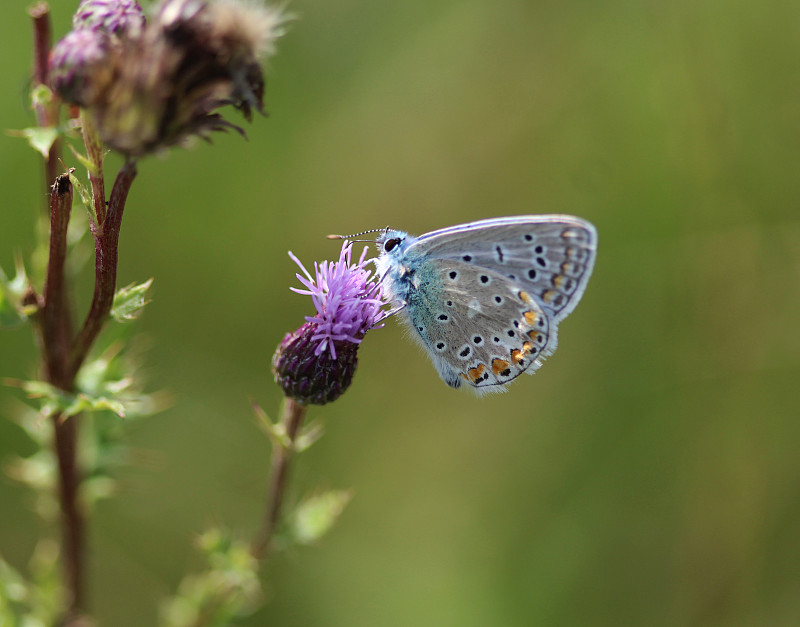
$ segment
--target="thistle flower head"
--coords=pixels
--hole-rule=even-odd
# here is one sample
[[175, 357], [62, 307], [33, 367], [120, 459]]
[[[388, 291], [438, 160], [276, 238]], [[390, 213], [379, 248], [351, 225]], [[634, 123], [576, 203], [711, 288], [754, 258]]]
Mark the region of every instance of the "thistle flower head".
[[83, 0], [73, 17], [73, 30], [100, 30], [119, 36], [138, 37], [144, 28], [146, 22], [144, 12], [136, 0]]
[[344, 241], [338, 261], [314, 263], [314, 277], [293, 254], [289, 254], [303, 272], [296, 275], [306, 289], [290, 288], [297, 293], [310, 295], [317, 314], [305, 317], [306, 323], [293, 333], [287, 334], [273, 357], [273, 371], [285, 394], [302, 403], [324, 404], [336, 399], [349, 387], [357, 364], [357, 348], [368, 330], [382, 326], [381, 321], [390, 314], [383, 308], [387, 303], [382, 296], [380, 284], [365, 266], [366, 247], [357, 263], [351, 262], [352, 244]]
[[[125, 155], [137, 157], [174, 145], [185, 143], [192, 135], [207, 139], [211, 131], [234, 129], [243, 134], [242, 129], [225, 120], [216, 110], [228, 103], [240, 110], [249, 121], [253, 110], [263, 112], [264, 79], [260, 62], [274, 51], [274, 40], [282, 34], [286, 18], [278, 9], [268, 8], [253, 0], [163, 0], [155, 7], [152, 19], [145, 24], [139, 5], [133, 0], [84, 0], [74, 19], [75, 30], [61, 42], [70, 44], [69, 59], [91, 55], [80, 47], [86, 43], [73, 33], [105, 33], [111, 39], [101, 63], [66, 66], [54, 57], [51, 62], [54, 78], [69, 72], [69, 80], [53, 80], [53, 88], [68, 102], [85, 107], [102, 141]], [[76, 82], [82, 90], [71, 88]]]
[[291, 257], [304, 273], [295, 275], [307, 289], [289, 288], [297, 293], [311, 296], [317, 315], [306, 317], [306, 321], [317, 325], [317, 331], [313, 339], [320, 341], [314, 352], [318, 355], [327, 350], [336, 358], [336, 344], [344, 341], [359, 343], [367, 331], [379, 325], [387, 314], [382, 308], [386, 303], [382, 298], [380, 287], [371, 271], [366, 269], [366, 246], [357, 264], [351, 264], [352, 244], [346, 241], [342, 245], [339, 260], [335, 262], [326, 261], [314, 264], [315, 276], [311, 275], [299, 260], [290, 252]]

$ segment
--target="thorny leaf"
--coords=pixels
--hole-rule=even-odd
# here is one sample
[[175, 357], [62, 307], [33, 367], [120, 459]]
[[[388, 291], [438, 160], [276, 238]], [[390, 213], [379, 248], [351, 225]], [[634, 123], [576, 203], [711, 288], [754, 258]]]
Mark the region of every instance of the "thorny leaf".
[[125, 322], [133, 320], [139, 316], [144, 306], [151, 301], [145, 299], [145, 295], [147, 291], [153, 283], [153, 277], [146, 282], [139, 284], [132, 284], [118, 290], [115, 295], [111, 311], [111, 316], [118, 322]]
[[104, 396], [95, 397], [81, 392], [75, 393], [68, 393], [46, 382], [34, 380], [26, 381], [6, 381], [21, 388], [32, 398], [41, 399], [41, 413], [45, 416], [61, 414], [65, 419], [84, 411], [95, 411], [108, 410], [124, 418], [126, 414], [125, 406], [123, 402]]
[[51, 147], [60, 135], [60, 130], [56, 127], [30, 127], [18, 130], [9, 130], [8, 135], [25, 138], [31, 146], [45, 158], [48, 158]]
[[311, 544], [317, 541], [330, 530], [353, 496], [352, 490], [331, 490], [308, 498], [298, 505], [289, 521], [291, 534], [297, 544]]
[[198, 543], [207, 560], [206, 570], [186, 577], [181, 581], [177, 594], [162, 607], [162, 626], [167, 627], [187, 627], [197, 625], [200, 618], [207, 627], [226, 627], [236, 620], [251, 613], [263, 600], [258, 574], [258, 562], [251, 554], [248, 545], [235, 540], [229, 531], [213, 529], [200, 536]]
[[13, 280], [9, 280], [0, 268], [0, 328], [12, 328], [25, 321], [28, 316], [35, 312], [35, 306], [24, 306], [21, 302], [29, 287], [30, 283], [23, 265], [21, 261], [17, 259], [16, 275]]

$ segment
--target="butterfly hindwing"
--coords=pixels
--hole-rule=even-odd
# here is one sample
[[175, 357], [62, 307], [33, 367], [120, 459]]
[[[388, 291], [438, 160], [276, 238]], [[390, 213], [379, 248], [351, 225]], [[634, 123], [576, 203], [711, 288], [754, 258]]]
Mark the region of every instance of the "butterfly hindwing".
[[536, 301], [516, 282], [496, 271], [459, 260], [431, 258], [420, 262], [415, 272], [419, 287], [408, 293], [407, 319], [430, 355], [443, 379], [452, 387], [458, 387], [465, 382], [477, 388], [502, 385], [509, 382], [525, 371], [531, 373], [541, 365], [541, 358], [551, 353], [556, 346], [556, 328]]
[[560, 321], [572, 311], [582, 296], [593, 267], [596, 253], [596, 231], [589, 222], [569, 216], [522, 216], [481, 221], [437, 231], [422, 236], [409, 248], [409, 253], [426, 257], [461, 261], [479, 268], [488, 268], [504, 275], [534, 297], [542, 308], [556, 321]]

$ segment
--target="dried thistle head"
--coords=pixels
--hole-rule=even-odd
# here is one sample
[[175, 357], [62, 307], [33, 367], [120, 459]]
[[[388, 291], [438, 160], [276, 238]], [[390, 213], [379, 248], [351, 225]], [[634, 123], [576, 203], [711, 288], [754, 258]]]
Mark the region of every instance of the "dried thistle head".
[[[87, 110], [100, 137], [108, 146], [129, 156], [138, 157], [172, 145], [183, 143], [192, 136], [207, 138], [210, 131], [234, 129], [243, 134], [243, 130], [225, 120], [216, 110], [230, 103], [250, 121], [253, 109], [263, 113], [264, 81], [261, 62], [274, 51], [274, 42], [282, 33], [286, 17], [277, 9], [242, 0], [163, 0], [155, 8], [153, 16], [144, 28], [122, 27], [105, 26], [81, 29], [97, 33], [107, 33], [110, 41], [102, 65], [95, 62], [68, 66], [72, 82], [83, 86], [80, 91], [63, 87], [65, 81], [53, 82], [53, 86], [64, 99]], [[51, 65], [54, 77], [67, 72], [62, 58], [82, 57], [79, 51], [53, 58]], [[104, 4], [107, 13], [117, 16], [107, 4], [119, 3], [129, 5], [131, 0], [90, 0]], [[116, 26], [121, 20], [105, 21]], [[61, 42], [69, 42], [72, 33]]]

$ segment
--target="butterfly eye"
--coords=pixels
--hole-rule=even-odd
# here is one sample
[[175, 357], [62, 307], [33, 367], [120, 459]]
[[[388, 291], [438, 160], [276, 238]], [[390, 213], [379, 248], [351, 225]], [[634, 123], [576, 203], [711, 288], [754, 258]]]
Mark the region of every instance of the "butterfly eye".
[[399, 238], [393, 238], [386, 241], [384, 245], [384, 251], [389, 252], [395, 248], [396, 246], [400, 244], [402, 240]]

